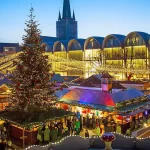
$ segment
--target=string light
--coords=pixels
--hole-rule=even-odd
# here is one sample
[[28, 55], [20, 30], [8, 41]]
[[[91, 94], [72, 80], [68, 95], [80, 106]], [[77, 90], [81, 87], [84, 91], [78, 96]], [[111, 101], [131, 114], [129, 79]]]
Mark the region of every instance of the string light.
[[[24, 124], [20, 124], [11, 120], [3, 118], [4, 117], [0, 117], [0, 121], [1, 120], [12, 123], [13, 124], [19, 127], [26, 128], [29, 126], [32, 126], [30, 127], [43, 124], [43, 122], [35, 122], [22, 125]], [[70, 114], [64, 115], [61, 117], [55, 117], [52, 119], [46, 119], [44, 122], [44, 123], [49, 122], [56, 120], [57, 120], [67, 117], [74, 116], [74, 113], [71, 113], [67, 112]]]
[[[63, 138], [58, 142], [50, 143], [46, 145], [42, 146], [38, 145], [32, 145], [26, 148], [25, 150], [27, 150], [33, 147], [38, 147], [43, 148], [48, 147], [52, 145], [56, 145], [62, 143], [65, 139], [73, 137], [78, 137], [84, 139], [93, 139], [94, 138], [95, 139], [100, 138], [100, 137], [96, 135], [97, 136], [89, 137], [84, 137], [77, 135], [71, 135]], [[144, 138], [140, 138], [136, 137], [126, 136], [122, 134], [114, 132], [112, 132], [113, 134], [123, 136], [124, 138], [131, 139], [135, 138], [139, 140], [144, 140], [142, 139], [146, 140], [144, 139], [150, 139], [150, 137]]]
[[[101, 72], [105, 70], [107, 72], [112, 72], [123, 73], [132, 72], [134, 74], [149, 74], [150, 72], [150, 70], [145, 68], [137, 68], [133, 69], [129, 68], [123, 68], [122, 66], [110, 65], [104, 64], [106, 65], [101, 65], [99, 64], [98, 66], [94, 64], [89, 61], [80, 61], [72, 59], [67, 59], [60, 57], [54, 55], [56, 54], [48, 53], [43, 54], [45, 55], [49, 55], [49, 58], [52, 58], [49, 61], [49, 63], [54, 63], [56, 64], [54, 69], [56, 70], [54, 71], [59, 71], [61, 70], [66, 71], [70, 71], [72, 70], [77, 71], [88, 72], [88, 70], [92, 70], [92, 68], [94, 68], [99, 72]], [[18, 53], [4, 57], [4, 60], [0, 61], [0, 72], [6, 73], [6, 70], [11, 70], [12, 66], [11, 62], [10, 64], [10, 60], [16, 60], [17, 60], [17, 58], [20, 53], [18, 51]]]

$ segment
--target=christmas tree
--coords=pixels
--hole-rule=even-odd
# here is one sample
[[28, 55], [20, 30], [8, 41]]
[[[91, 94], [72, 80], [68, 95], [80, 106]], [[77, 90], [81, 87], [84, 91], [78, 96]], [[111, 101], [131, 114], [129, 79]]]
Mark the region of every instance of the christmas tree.
[[25, 23], [27, 27], [25, 30], [26, 34], [23, 38], [23, 43], [20, 47], [22, 52], [19, 56], [17, 61], [14, 61], [14, 66], [15, 64], [16, 68], [12, 73], [10, 77], [13, 85], [12, 91], [12, 95], [10, 104], [8, 108], [10, 110], [22, 111], [26, 111], [30, 112], [33, 111], [37, 111], [45, 109], [50, 106], [55, 99], [54, 94], [55, 91], [53, 87], [53, 83], [49, 83], [51, 76], [50, 72], [52, 72], [50, 63], [49, 65], [48, 62], [48, 56], [44, 55], [45, 49], [45, 45], [43, 45], [40, 37], [41, 31], [37, 28], [39, 24], [38, 25], [36, 21], [34, 21], [35, 16], [33, 14], [34, 9], [32, 7], [30, 10], [29, 20]]

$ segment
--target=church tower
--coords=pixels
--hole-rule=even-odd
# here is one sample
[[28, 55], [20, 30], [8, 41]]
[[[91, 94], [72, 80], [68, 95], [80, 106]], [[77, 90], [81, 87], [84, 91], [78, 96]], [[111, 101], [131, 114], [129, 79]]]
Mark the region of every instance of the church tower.
[[62, 18], [61, 15], [60, 10], [59, 12], [58, 21], [56, 23], [56, 34], [57, 38], [61, 39], [59, 40], [64, 40], [75, 39], [79, 36], [76, 35], [78, 34], [77, 27], [77, 21], [75, 19], [75, 14], [73, 10], [73, 15], [71, 15], [70, 1], [68, 0], [64, 0], [63, 5], [63, 9]]

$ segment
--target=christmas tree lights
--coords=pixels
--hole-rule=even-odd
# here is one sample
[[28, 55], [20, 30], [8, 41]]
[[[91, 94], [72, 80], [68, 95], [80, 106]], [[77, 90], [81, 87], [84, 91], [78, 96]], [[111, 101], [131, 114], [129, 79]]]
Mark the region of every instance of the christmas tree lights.
[[28, 111], [26, 112], [35, 111], [46, 110], [47, 107], [52, 104], [55, 100], [54, 94], [55, 90], [53, 90], [53, 83], [49, 83], [50, 79], [52, 76], [52, 74], [50, 74], [51, 70], [51, 64], [47, 64], [49, 59], [47, 55], [44, 55], [45, 49], [45, 45], [42, 45], [42, 42], [40, 36], [41, 31], [37, 28], [38, 26], [37, 22], [35, 21], [34, 20], [35, 16], [33, 14], [34, 9], [32, 7], [30, 10], [29, 20], [25, 23], [27, 27], [25, 30], [26, 34], [23, 38], [24, 43], [20, 46], [20, 48], [22, 52], [17, 57], [17, 62], [15, 59], [13, 62], [13, 66], [17, 67], [14, 69], [9, 77], [13, 85], [12, 91], [12, 95], [10, 103], [8, 110], [23, 111]]

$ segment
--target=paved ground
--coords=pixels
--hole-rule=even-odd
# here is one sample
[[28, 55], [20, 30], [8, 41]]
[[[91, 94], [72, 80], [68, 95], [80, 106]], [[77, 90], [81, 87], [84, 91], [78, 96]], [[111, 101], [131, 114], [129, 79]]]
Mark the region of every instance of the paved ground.
[[[149, 131], [145, 133], [140, 136], [140, 138], [145, 138], [150, 136], [150, 131]], [[90, 137], [93, 135], [95, 135], [95, 130], [89, 130]], [[85, 133], [85, 129], [83, 129], [83, 130], [80, 134], [80, 136], [84, 137]], [[18, 148], [23, 146], [21, 144], [19, 147], [15, 147], [16, 150], [22, 150], [24, 149]], [[31, 149], [33, 150], [37, 150], [37, 147], [33, 148]], [[88, 149], [91, 150], [101, 150], [99, 149]], [[47, 150], [47, 148], [43, 148], [42, 150]], [[122, 149], [115, 149], [118, 150], [124, 150]], [[15, 140], [13, 143], [15, 144]], [[127, 150], [127, 149], [126, 148], [126, 150]]]
[[[17, 150], [23, 150], [22, 147], [22, 143], [19, 142], [18, 144], [18, 141], [14, 140], [12, 141], [14, 145], [12, 146]], [[92, 135], [95, 135], [94, 130], [89, 130], [89, 134], [91, 138]], [[85, 130], [84, 128], [80, 134], [80, 136], [84, 137], [85, 135]], [[47, 150], [47, 148], [44, 149], [44, 148], [41, 150]], [[32, 148], [36, 150], [36, 146], [35, 148]], [[16, 146], [17, 145], [19, 146]]]
[[150, 137], [150, 130], [148, 131], [138, 137], [142, 138], [145, 138]]
[[[95, 135], [95, 131], [93, 130], [88, 130], [89, 132], [90, 137], [93, 135]], [[85, 130], [84, 128], [80, 134], [80, 136], [85, 137]]]

